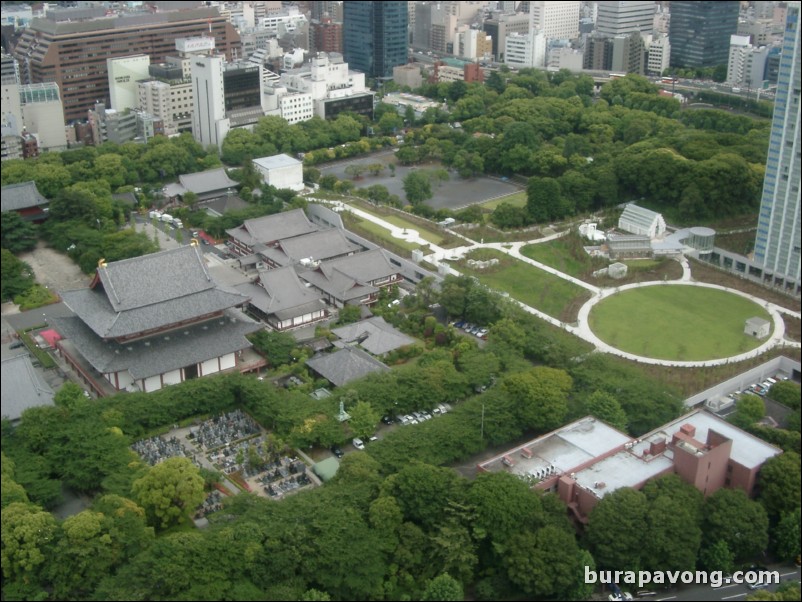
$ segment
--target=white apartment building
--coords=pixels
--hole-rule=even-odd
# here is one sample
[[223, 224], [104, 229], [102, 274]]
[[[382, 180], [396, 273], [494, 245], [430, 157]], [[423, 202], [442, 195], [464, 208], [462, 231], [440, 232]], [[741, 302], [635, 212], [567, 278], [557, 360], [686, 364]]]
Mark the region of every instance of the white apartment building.
[[278, 116], [284, 119], [289, 123], [292, 124], [311, 119], [314, 115], [314, 103], [311, 95], [306, 93], [294, 92], [290, 92], [286, 87], [279, 85], [265, 87], [264, 99], [265, 114]]
[[602, 35], [612, 37], [637, 31], [644, 35], [650, 33], [654, 26], [654, 18], [656, 6], [654, 0], [629, 0], [625, 1], [611, 0], [599, 0], [598, 5], [598, 12], [596, 24], [596, 32]]
[[563, 46], [558, 47], [556, 46], [549, 48], [547, 55], [547, 69], [551, 71], [558, 71], [562, 69], [566, 69], [572, 72], [578, 73], [583, 70], [584, 52], [581, 50]]
[[138, 82], [149, 78], [148, 68], [150, 64], [150, 56], [145, 54], [106, 59], [107, 67], [111, 109], [122, 112], [128, 109], [136, 109], [138, 102]]
[[504, 62], [509, 66], [513, 68], [540, 68], [545, 67], [546, 61], [546, 37], [541, 31], [536, 31], [527, 35], [515, 34], [507, 34], [505, 42]]
[[579, 36], [579, 25], [581, 1], [530, 1], [531, 22], [534, 27], [542, 32], [546, 39], [573, 39]]
[[474, 29], [465, 29], [457, 34], [455, 41], [454, 54], [460, 57], [472, 60], [480, 60], [488, 58], [492, 55], [492, 38], [483, 31]]
[[667, 35], [660, 35], [652, 39], [648, 46], [647, 72], [649, 75], [660, 76], [670, 65], [670, 43]]
[[165, 135], [170, 136], [192, 129], [192, 116], [194, 109], [194, 102], [193, 87], [191, 81], [172, 83], [168, 83], [156, 80], [140, 82], [138, 87], [139, 101], [139, 108], [162, 120], [164, 125]]
[[63, 110], [58, 84], [54, 82], [32, 84], [19, 86], [20, 101], [22, 120], [26, 129], [37, 137], [40, 152], [47, 151], [58, 151], [67, 149], [67, 143]]
[[727, 77], [727, 83], [733, 86], [747, 88], [760, 87], [764, 78], [769, 49], [765, 46], [757, 47], [751, 45], [749, 36], [731, 35]]

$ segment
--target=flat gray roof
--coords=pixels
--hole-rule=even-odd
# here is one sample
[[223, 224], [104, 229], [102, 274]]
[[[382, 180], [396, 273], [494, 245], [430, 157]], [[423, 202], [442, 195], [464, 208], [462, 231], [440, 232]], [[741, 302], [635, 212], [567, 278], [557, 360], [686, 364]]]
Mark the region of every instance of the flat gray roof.
[[272, 169], [302, 165], [302, 162], [286, 154], [279, 154], [274, 156], [258, 158], [253, 160], [254, 164], [265, 169]]
[[2, 416], [12, 421], [18, 420], [24, 410], [34, 407], [48, 405], [53, 405], [54, 392], [39, 375], [31, 363], [29, 355], [23, 354], [2, 361], [2, 378], [0, 382], [1, 389], [0, 398]]

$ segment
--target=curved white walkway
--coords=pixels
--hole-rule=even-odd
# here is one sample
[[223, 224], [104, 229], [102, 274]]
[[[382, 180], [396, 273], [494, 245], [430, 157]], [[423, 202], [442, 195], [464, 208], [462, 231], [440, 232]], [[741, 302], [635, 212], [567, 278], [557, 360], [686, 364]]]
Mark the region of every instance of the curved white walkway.
[[[683, 271], [680, 281], [657, 281], [638, 283], [609, 288], [598, 287], [522, 255], [520, 250], [524, 245], [544, 243], [564, 236], [568, 231], [533, 240], [508, 243], [477, 243], [458, 233], [453, 233], [471, 244], [452, 249], [445, 249], [421, 237], [416, 230], [403, 229], [362, 210], [337, 203], [361, 218], [375, 223], [388, 230], [393, 237], [428, 246], [432, 252], [425, 259], [436, 264], [446, 259], [461, 258], [470, 251], [481, 248], [493, 248], [592, 292], [594, 296], [580, 308], [577, 323], [573, 325], [565, 323], [517, 300], [513, 300], [524, 310], [591, 343], [599, 351], [642, 363], [678, 367], [706, 367], [735, 363], [758, 356], [775, 347], [801, 348], [802, 343], [785, 340], [785, 325], [781, 313], [800, 319], [800, 313], [768, 302], [763, 299], [738, 290], [717, 285], [693, 281], [690, 263], [684, 256], [680, 260]], [[769, 313], [774, 324], [771, 336], [761, 345], [750, 351], [730, 357], [700, 361], [684, 361], [656, 359], [622, 351], [600, 340], [589, 327], [588, 317], [593, 307], [603, 299], [619, 292], [646, 286], [697, 286], [725, 291], [748, 299], [764, 307]], [[460, 275], [458, 271], [448, 267], [451, 274]]]

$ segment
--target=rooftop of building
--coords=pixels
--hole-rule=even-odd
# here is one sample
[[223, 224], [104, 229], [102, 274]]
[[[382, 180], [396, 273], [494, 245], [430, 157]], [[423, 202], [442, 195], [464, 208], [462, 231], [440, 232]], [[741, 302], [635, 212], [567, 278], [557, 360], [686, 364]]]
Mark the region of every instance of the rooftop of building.
[[46, 205], [50, 202], [38, 191], [35, 181], [30, 181], [2, 186], [0, 197], [2, 212], [15, 211]]
[[309, 221], [302, 209], [293, 210], [247, 220], [240, 226], [226, 231], [231, 237], [249, 246], [271, 243], [275, 241], [288, 239], [294, 237], [315, 232], [319, 229]]
[[267, 157], [263, 157], [252, 160], [254, 164], [265, 169], [274, 169], [288, 167], [302, 166], [302, 162], [286, 154], [280, 154]]
[[379, 315], [374, 317], [334, 329], [331, 332], [340, 338], [339, 344], [356, 342], [361, 347], [374, 355], [382, 355], [404, 346], [414, 344], [416, 340], [404, 334], [388, 323]]
[[309, 367], [336, 386], [341, 386], [374, 372], [389, 371], [388, 367], [362, 350], [352, 347], [346, 347], [336, 352], [309, 359], [306, 363]]
[[236, 286], [238, 290], [251, 298], [251, 304], [266, 314], [275, 315], [278, 319], [282, 320], [324, 309], [325, 306], [318, 292], [305, 286], [300, 280], [293, 267], [289, 266], [283, 268], [261, 271], [259, 275], [259, 283], [247, 283]]
[[30, 360], [30, 355], [22, 354], [2, 361], [2, 378], [0, 382], [1, 390], [0, 397], [2, 417], [14, 421], [19, 419], [23, 411], [29, 408], [46, 405], [52, 405], [54, 394], [52, 390], [36, 371]]

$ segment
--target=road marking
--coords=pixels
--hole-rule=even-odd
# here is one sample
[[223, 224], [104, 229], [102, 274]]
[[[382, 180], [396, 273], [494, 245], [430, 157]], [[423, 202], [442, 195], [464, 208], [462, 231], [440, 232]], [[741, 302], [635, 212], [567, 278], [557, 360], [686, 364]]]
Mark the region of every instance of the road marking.
[[797, 571], [794, 571], [792, 572], [780, 574], [780, 577], [784, 577], [792, 575], [797, 575]]
[[749, 594], [745, 593], [743, 593], [733, 596], [723, 597], [722, 600], [727, 600], [737, 598], [745, 597]]
[[672, 597], [667, 597], [658, 599], [658, 602], [675, 599], [678, 597], [676, 596], [670, 596]]

